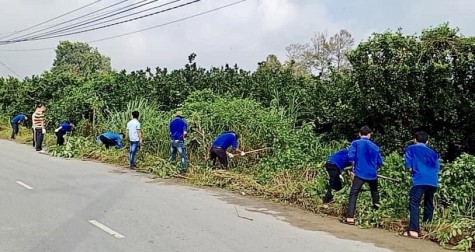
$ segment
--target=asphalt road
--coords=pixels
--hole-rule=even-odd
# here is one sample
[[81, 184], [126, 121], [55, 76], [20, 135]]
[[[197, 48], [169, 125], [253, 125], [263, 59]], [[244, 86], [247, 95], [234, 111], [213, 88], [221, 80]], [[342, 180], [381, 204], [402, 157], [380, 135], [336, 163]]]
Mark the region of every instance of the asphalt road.
[[[302, 230], [272, 215], [247, 210], [246, 206], [235, 205], [225, 201], [222, 193], [156, 181], [143, 175], [106, 165], [83, 161], [54, 158], [36, 153], [28, 146], [16, 144], [8, 141], [0, 141], [0, 251], [134, 251], [274, 251], [347, 251], [391, 251], [362, 242], [340, 239], [325, 232]], [[238, 211], [241, 218], [237, 216], [235, 206]]]

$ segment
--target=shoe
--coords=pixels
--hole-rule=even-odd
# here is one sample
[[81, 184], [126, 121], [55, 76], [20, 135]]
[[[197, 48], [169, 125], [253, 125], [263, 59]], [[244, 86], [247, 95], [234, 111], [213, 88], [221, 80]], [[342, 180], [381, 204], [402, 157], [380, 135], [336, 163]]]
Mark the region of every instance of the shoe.
[[135, 170], [136, 170], [136, 166], [130, 166], [130, 169]]

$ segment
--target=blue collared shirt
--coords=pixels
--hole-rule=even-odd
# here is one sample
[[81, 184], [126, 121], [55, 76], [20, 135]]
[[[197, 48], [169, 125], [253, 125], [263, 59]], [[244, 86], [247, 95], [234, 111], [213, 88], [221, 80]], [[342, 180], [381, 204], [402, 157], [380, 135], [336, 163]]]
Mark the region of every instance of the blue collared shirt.
[[346, 167], [351, 166], [351, 164], [350, 160], [348, 156], [348, 151], [347, 149], [343, 149], [336, 152], [329, 157], [327, 161], [337, 166], [341, 172]]
[[67, 132], [71, 131], [72, 127], [71, 128], [71, 123], [69, 121], [66, 121], [62, 122], [60, 126], [62, 130], [65, 130], [63, 131]]
[[227, 149], [231, 146], [233, 149], [237, 149], [238, 147], [238, 142], [235, 133], [229, 132], [224, 132], [213, 141], [212, 147], [216, 147], [221, 148], [226, 150]]
[[353, 172], [356, 176], [362, 179], [371, 180], [377, 179], [377, 169], [381, 167], [383, 163], [383, 159], [381, 155], [379, 147], [368, 138], [366, 137], [361, 137], [361, 139], [356, 140], [352, 142], [349, 149], [348, 156], [351, 161], [355, 163]]
[[[121, 136], [122, 135], [111, 132], [106, 132], [102, 134], [102, 135], [111, 140], [115, 141], [115, 147], [118, 148], [122, 148], [123, 146]], [[99, 142], [100, 141], [99, 138], [101, 136], [98, 136], [96, 140], [97, 141]]]
[[407, 169], [412, 169], [412, 175], [413, 185], [428, 185], [438, 187], [438, 175], [440, 167], [440, 163], [439, 158], [437, 152], [430, 148], [425, 144], [421, 143], [417, 143], [406, 148], [404, 157], [405, 161], [405, 165]]
[[20, 114], [16, 115], [16, 116], [12, 118], [11, 123], [13, 124], [17, 124], [24, 121], [27, 117], [23, 114]]
[[173, 118], [169, 125], [169, 130], [171, 139], [174, 140], [184, 140], [184, 132], [187, 131], [188, 125], [187, 127], [187, 122], [181, 117], [176, 117], [174, 118]]

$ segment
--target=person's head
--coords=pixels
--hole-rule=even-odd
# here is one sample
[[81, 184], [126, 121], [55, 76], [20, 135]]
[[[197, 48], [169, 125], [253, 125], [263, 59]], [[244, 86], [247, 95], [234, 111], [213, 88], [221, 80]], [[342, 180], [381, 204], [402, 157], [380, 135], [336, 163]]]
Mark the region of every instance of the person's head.
[[138, 111], [133, 111], [132, 114], [132, 118], [134, 119], [138, 119], [140, 114], [139, 113]]
[[45, 107], [43, 103], [38, 103], [36, 106], [36, 111], [43, 112], [44, 112], [46, 108]]
[[370, 129], [368, 126], [364, 126], [360, 129], [359, 136], [362, 137], [371, 137], [372, 133], [371, 127]]
[[414, 134], [414, 142], [417, 143], [421, 143], [425, 144], [429, 141], [428, 140], [429, 137], [427, 133], [423, 131], [419, 131]]
[[124, 139], [125, 138], [125, 134], [123, 133], [121, 133], [119, 134], [121, 139]]
[[236, 139], [239, 139], [239, 135], [234, 131], [228, 131], [228, 133], [231, 133], [235, 135]]

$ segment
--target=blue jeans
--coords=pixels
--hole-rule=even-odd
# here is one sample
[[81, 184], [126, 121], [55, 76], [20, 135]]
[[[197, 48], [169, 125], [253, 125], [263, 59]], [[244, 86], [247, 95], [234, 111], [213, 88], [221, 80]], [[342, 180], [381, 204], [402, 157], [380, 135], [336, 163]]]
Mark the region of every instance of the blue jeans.
[[130, 143], [130, 147], [129, 160], [131, 168], [136, 166], [135, 159], [137, 153], [140, 147], [140, 142], [138, 141], [131, 141]]
[[413, 231], [420, 232], [419, 219], [419, 208], [422, 198], [424, 198], [424, 205], [423, 222], [428, 222], [432, 220], [434, 209], [433, 201], [434, 195], [437, 189], [437, 187], [426, 185], [417, 185], [412, 187], [409, 194], [410, 198], [409, 203], [410, 218], [408, 231]]
[[187, 162], [187, 157], [186, 148], [185, 144], [183, 140], [171, 140], [170, 145], [170, 155], [169, 159], [170, 161], [174, 161], [176, 158], [177, 151], [179, 154], [181, 159], [182, 169], [182, 170], [186, 171], [188, 163]]

